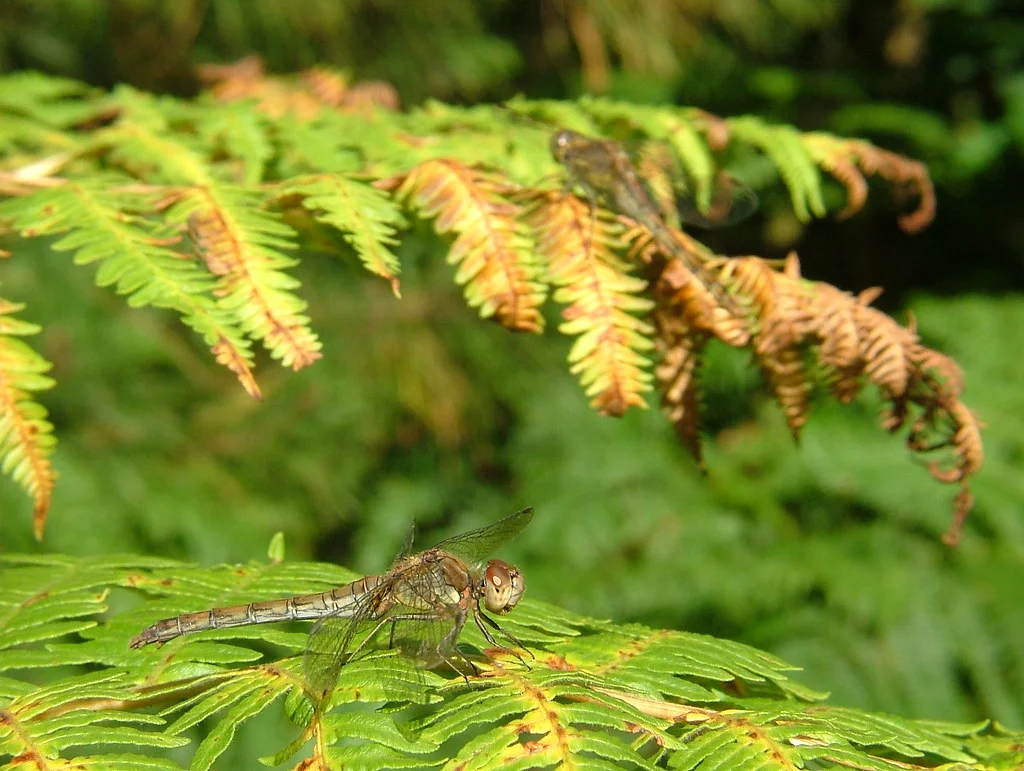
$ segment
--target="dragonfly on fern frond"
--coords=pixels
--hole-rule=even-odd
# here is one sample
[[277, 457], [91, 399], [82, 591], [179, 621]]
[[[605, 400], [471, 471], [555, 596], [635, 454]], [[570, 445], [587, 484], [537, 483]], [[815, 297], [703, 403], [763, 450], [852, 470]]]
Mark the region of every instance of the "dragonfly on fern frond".
[[135, 649], [204, 631], [292, 620], [315, 620], [304, 654], [305, 685], [322, 706], [335, 684], [342, 667], [373, 647], [393, 648], [423, 668], [445, 666], [467, 680], [479, 670], [457, 647], [460, 634], [470, 619], [493, 648], [526, 663], [518, 652], [497, 640], [495, 634], [531, 655], [524, 645], [483, 611], [501, 616], [513, 610], [525, 592], [525, 579], [518, 568], [501, 560], [487, 559], [492, 552], [523, 530], [533, 517], [533, 508], [525, 508], [490, 525], [452, 537], [423, 552], [411, 553], [413, 530], [386, 573], [366, 577], [325, 592], [188, 613], [154, 622], [131, 640], [130, 647]]
[[[608, 133], [603, 124], [581, 125], [579, 111], [551, 115], [541, 114], [552, 122], [539, 122], [534, 114], [525, 113], [520, 103], [512, 102], [503, 106], [521, 120], [549, 132], [551, 154], [567, 173], [569, 186], [578, 186], [593, 204], [600, 204], [649, 228], [692, 226], [703, 229], [725, 228], [741, 222], [758, 210], [758, 195], [733, 172], [718, 165], [707, 149], [698, 143], [692, 144], [691, 152], [684, 154], [677, 151], [667, 137], [655, 138], [642, 134], [637, 126], [631, 125], [627, 138], [617, 139], [597, 135]], [[546, 103], [534, 103], [542, 110]]]
[[[725, 261], [680, 229], [681, 221], [701, 227], [724, 227], [751, 216], [759, 205], [753, 190], [722, 169], [715, 172], [713, 185], [697, 186], [684, 171], [684, 166], [666, 142], [644, 141], [632, 155], [623, 143], [610, 139], [603, 139], [565, 128], [555, 130], [549, 141], [551, 156], [564, 168], [568, 186], [582, 189], [591, 207], [590, 224], [581, 235], [581, 248], [587, 252], [600, 247], [593, 231], [597, 206], [628, 220], [633, 225], [622, 241], [632, 244], [629, 256], [647, 266], [650, 279], [663, 279], [668, 293], [673, 296], [686, 295], [686, 301], [699, 318], [699, 326], [713, 331], [732, 345], [744, 345], [750, 338], [744, 311], [719, 280], [717, 273]], [[532, 217], [537, 230], [565, 230], [565, 215], [558, 203], [548, 199]]]

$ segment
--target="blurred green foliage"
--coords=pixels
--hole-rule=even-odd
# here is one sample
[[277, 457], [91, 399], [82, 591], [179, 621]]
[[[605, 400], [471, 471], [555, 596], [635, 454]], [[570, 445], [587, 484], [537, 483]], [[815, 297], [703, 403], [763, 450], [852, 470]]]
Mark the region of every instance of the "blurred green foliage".
[[[609, 92], [639, 99], [684, 99], [714, 110], [751, 111], [784, 121], [877, 138], [930, 163], [940, 186], [939, 222], [914, 241], [896, 233], [889, 216], [801, 226], [767, 221], [732, 238], [733, 252], [799, 247], [806, 274], [854, 291], [877, 282], [891, 288], [890, 309], [908, 297], [927, 344], [956, 358], [966, 370], [966, 399], [986, 421], [987, 462], [975, 485], [978, 504], [959, 550], [948, 551], [937, 540], [947, 524], [948, 491], [911, 466], [899, 442], [878, 432], [872, 400], [817, 409], [798, 449], [747, 366], [723, 349], [708, 372], [709, 477], [701, 478], [656, 413], [632, 414], [620, 421], [598, 419], [563, 366], [567, 341], [518, 337], [475, 319], [437, 257], [441, 246], [424, 232], [402, 244], [404, 298], [338, 262], [307, 255], [298, 274], [325, 346], [325, 360], [297, 375], [263, 366], [264, 404], [253, 403], [168, 314], [130, 309], [47, 249], [0, 266], [5, 295], [29, 303], [26, 320], [47, 323], [40, 345], [60, 385], [45, 398], [62, 441], [56, 460], [61, 476], [45, 545], [31, 542], [29, 505], [12, 483], [0, 485], [0, 548], [89, 554], [133, 550], [214, 563], [262, 555], [273, 532], [284, 530], [290, 558], [313, 556], [372, 572], [386, 565], [413, 518], [427, 542], [531, 504], [539, 515], [506, 556], [527, 569], [531, 595], [582, 612], [734, 637], [805, 666], [802, 682], [833, 692], [833, 703], [939, 719], [993, 718], [1024, 726], [1024, 609], [1018, 593], [1024, 562], [1024, 440], [1018, 384], [1024, 380], [1024, 301], [1020, 299], [1024, 246], [1018, 184], [1024, 147], [1024, 29], [1005, 3], [988, 0], [900, 3], [860, 2], [806, 16], [808, 3], [775, 4], [787, 34], [765, 49], [719, 18], [713, 32], [693, 20], [701, 45], [681, 48], [670, 25], [646, 27], [645, 47], [674, 52], [677, 66], [666, 71], [637, 65], [609, 39]], [[510, 22], [514, 2], [431, 2], [438, 15], [401, 13], [405, 3], [190, 3], [9, 0], [0, 9], [0, 67], [34, 66], [103, 83], [132, 79], [142, 86], [189, 90], [193, 64], [262, 51], [273, 69], [288, 70], [323, 60], [395, 82], [405, 98], [504, 96], [515, 88], [556, 91], [588, 81], [563, 18], [540, 35], [544, 9], [599, 5], [541, 3], [536, 20]], [[749, 22], [752, 2], [736, 4], [737, 25]]]
[[970, 401], [989, 422], [987, 464], [977, 482], [978, 503], [962, 547], [949, 553], [937, 540], [947, 524], [948, 492], [912, 466], [898, 441], [878, 432], [870, 399], [846, 408], [824, 403], [809, 424], [800, 449], [792, 446], [781, 417], [742, 364], [726, 349], [708, 369], [708, 402], [719, 422], [703, 480], [654, 411], [607, 421], [594, 416], [564, 365], [565, 341], [527, 338], [478, 321], [433, 255], [438, 246], [424, 238], [406, 245], [403, 300], [357, 271], [306, 259], [300, 274], [325, 343], [325, 360], [297, 375], [265, 369], [265, 404], [252, 403], [172, 319], [155, 313], [130, 311], [92, 286], [86, 271], [66, 271], [55, 253], [11, 262], [4, 287], [49, 323], [40, 350], [55, 363], [59, 387], [48, 398], [62, 441], [56, 460], [61, 476], [45, 545], [32, 545], [26, 503], [12, 484], [0, 488], [3, 511], [25, 513], [0, 520], [5, 551], [55, 550], [81, 554], [136, 550], [213, 564], [261, 555], [275, 530], [286, 531], [289, 558], [316, 556], [370, 572], [387, 564], [411, 519], [419, 522], [422, 544], [493, 519], [528, 503], [539, 511], [533, 525], [502, 554], [527, 567], [531, 595], [587, 613], [736, 637], [808, 667], [803, 681], [833, 690], [835, 702], [943, 720], [994, 716], [1013, 726], [1022, 723], [1024, 678], [1017, 641], [1024, 632], [1024, 612], [1015, 595], [1024, 555], [1021, 425], [1014, 409], [1022, 362], [1006, 352], [1024, 341], [1024, 301], [964, 297], [954, 301], [922, 298], [913, 305], [926, 340], [965, 365]]

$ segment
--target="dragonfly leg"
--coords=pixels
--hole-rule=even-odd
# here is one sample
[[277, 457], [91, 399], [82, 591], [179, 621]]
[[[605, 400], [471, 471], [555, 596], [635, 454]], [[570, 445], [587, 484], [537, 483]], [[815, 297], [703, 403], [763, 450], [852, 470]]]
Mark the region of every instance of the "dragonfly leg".
[[361, 651], [380, 631], [386, 624], [391, 624], [391, 630], [389, 638], [389, 648], [393, 647], [395, 630], [397, 623], [401, 621], [429, 621], [434, 620], [432, 616], [424, 614], [406, 614], [402, 615], [391, 616], [380, 620], [374, 627], [346, 657], [344, 663], [352, 661]]
[[[391, 624], [389, 635], [389, 647], [395, 647], [395, 635], [398, 623], [407, 621], [431, 622], [436, 620], [435, 616], [429, 613], [417, 614], [412, 613], [392, 616], [380, 620], [351, 653], [345, 658], [345, 664], [353, 660], [387, 624]], [[433, 653], [456, 673], [468, 682], [468, 677], [464, 669], [457, 665], [445, 651], [451, 650], [468, 665], [472, 675], [476, 675], [480, 673], [475, 665], [459, 651], [455, 643], [463, 624], [457, 624], [453, 630], [443, 638], [437, 649]]]
[[[448, 666], [458, 675], [463, 678], [467, 685], [469, 684], [469, 675], [462, 669], [458, 666], [447, 656], [442, 653], [441, 657]], [[470, 674], [475, 677], [480, 674], [479, 668], [469, 659], [456, 648], [455, 652], [460, 659], [466, 664], [470, 670]]]
[[534, 657], [531, 651], [527, 648], [523, 642], [510, 633], [504, 630], [491, 618], [483, 613], [474, 613], [474, 620], [484, 637], [491, 645], [511, 654], [516, 658], [525, 666], [529, 669], [529, 665], [517, 651], [502, 644], [498, 643], [492, 633], [485, 627], [484, 622], [505, 637], [514, 644], [518, 646]]
[[465, 610], [461, 610], [457, 613], [453, 627], [442, 639], [438, 645], [436, 653], [454, 672], [460, 676], [469, 684], [468, 676], [464, 670], [455, 664], [448, 654], [449, 650], [463, 662], [467, 665], [472, 675], [477, 676], [480, 672], [476, 665], [464, 655], [458, 647], [458, 638], [465, 623]]

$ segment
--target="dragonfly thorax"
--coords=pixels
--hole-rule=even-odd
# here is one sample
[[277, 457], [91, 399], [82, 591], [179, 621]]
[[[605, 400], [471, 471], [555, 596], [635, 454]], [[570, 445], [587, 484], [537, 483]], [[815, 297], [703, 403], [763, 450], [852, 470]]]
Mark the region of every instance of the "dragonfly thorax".
[[501, 560], [491, 560], [487, 564], [483, 579], [483, 599], [485, 607], [493, 613], [504, 614], [515, 608], [525, 591], [525, 579], [519, 569]]

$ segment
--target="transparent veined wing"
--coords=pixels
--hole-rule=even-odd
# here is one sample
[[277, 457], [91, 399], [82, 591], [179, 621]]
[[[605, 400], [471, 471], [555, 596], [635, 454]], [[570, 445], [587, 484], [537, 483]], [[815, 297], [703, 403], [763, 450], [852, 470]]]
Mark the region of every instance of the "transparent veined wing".
[[520, 533], [532, 519], [534, 511], [532, 507], [527, 507], [492, 524], [451, 537], [437, 544], [434, 549], [446, 552], [465, 560], [471, 566], [480, 564], [504, 544]]
[[379, 622], [379, 613], [375, 610], [385, 604], [388, 593], [388, 586], [382, 582], [374, 588], [354, 597], [345, 610], [323, 617], [314, 624], [308, 637], [303, 659], [303, 667], [306, 683], [315, 694], [323, 695], [332, 690], [337, 680], [338, 672], [351, 656], [365, 644]]
[[647, 141], [638, 145], [630, 154], [646, 191], [666, 223], [675, 227], [685, 224], [707, 229], [727, 227], [745, 220], [759, 209], [759, 199], [754, 191], [733, 174], [722, 169], [709, 170], [709, 174], [699, 178], [686, 169], [670, 146], [660, 141]]
[[[433, 549], [423, 554], [408, 558], [386, 574], [372, 579], [377, 582], [375, 586], [353, 598], [343, 609], [318, 621], [311, 630], [304, 657], [304, 670], [307, 682], [314, 693], [325, 694], [333, 688], [342, 667], [365, 649], [395, 648], [419, 666], [429, 668], [448, 662], [456, 672], [463, 672], [452, 660], [459, 657], [455, 644], [467, 615], [467, 609], [461, 589], [448, 583], [449, 578], [459, 573], [451, 564], [445, 569]], [[460, 575], [460, 583], [468, 585], [470, 577], [468, 573]]]

